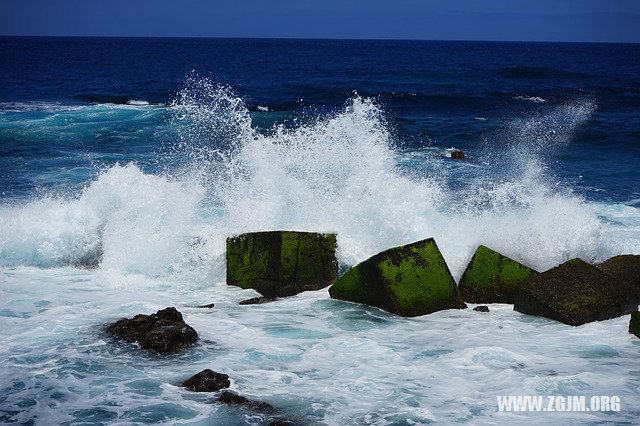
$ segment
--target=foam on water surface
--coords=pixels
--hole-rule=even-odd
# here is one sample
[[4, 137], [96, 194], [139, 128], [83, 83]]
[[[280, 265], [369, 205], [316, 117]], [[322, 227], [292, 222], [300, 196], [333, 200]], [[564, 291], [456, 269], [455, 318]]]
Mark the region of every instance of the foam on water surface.
[[[612, 419], [602, 414], [562, 413], [539, 415], [497, 413], [496, 396], [512, 394], [621, 395], [623, 410], [614, 420], [632, 422], [638, 415], [640, 376], [636, 363], [639, 341], [626, 332], [627, 317], [575, 328], [513, 312], [511, 305], [492, 305], [490, 314], [454, 310], [405, 320], [379, 310], [329, 299], [326, 289], [251, 307], [236, 304], [256, 293], [224, 285], [224, 239], [237, 233], [273, 229], [287, 229], [338, 233], [338, 261], [349, 266], [389, 247], [434, 236], [457, 279], [477, 246], [481, 243], [542, 271], [574, 256], [594, 261], [619, 253], [640, 253], [640, 214], [635, 206], [588, 202], [555, 177], [551, 165], [557, 147], [565, 146], [595, 108], [590, 101], [567, 103], [524, 118], [508, 121], [462, 162], [443, 159], [441, 148], [401, 149], [378, 104], [356, 95], [339, 111], [258, 130], [242, 100], [228, 88], [193, 76], [167, 110], [176, 136], [171, 154], [184, 160], [153, 174], [127, 162], [105, 168], [76, 195], [45, 195], [0, 206], [0, 328], [1, 419], [50, 423], [77, 422], [262, 423], [268, 416], [208, 403], [212, 397], [185, 392], [175, 385], [204, 367], [231, 375], [236, 391], [279, 407], [275, 414], [307, 424], [380, 424], [510, 422], [535, 424], [550, 420], [571, 424]], [[175, 305], [201, 336], [196, 348], [166, 359], [111, 342], [101, 328], [120, 317], [152, 312]], [[146, 106], [98, 106], [90, 108], [151, 108]], [[192, 307], [214, 302], [212, 311]]]

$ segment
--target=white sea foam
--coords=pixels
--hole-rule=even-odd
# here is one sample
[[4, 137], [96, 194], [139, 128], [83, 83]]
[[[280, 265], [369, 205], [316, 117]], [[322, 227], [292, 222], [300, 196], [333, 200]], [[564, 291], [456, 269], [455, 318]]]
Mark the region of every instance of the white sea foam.
[[518, 100], [524, 100], [536, 103], [543, 103], [547, 101], [547, 100], [541, 97], [533, 96], [525, 96], [520, 95], [513, 97], [513, 99]]
[[[457, 278], [477, 245], [485, 244], [541, 270], [575, 256], [594, 261], [621, 251], [637, 251], [637, 236], [627, 235], [621, 240], [616, 228], [600, 219], [598, 209], [559, 185], [545, 170], [544, 155], [559, 144], [568, 143], [574, 130], [590, 115], [594, 105], [587, 103], [569, 104], [540, 115], [511, 122], [502, 137], [508, 140], [497, 155], [489, 152], [488, 161], [494, 161], [496, 167], [487, 166], [485, 174], [474, 175], [462, 189], [450, 190], [447, 169], [435, 159], [422, 158], [422, 174], [406, 172], [398, 166], [396, 150], [381, 111], [371, 100], [355, 97], [340, 112], [289, 128], [280, 125], [264, 135], [253, 129], [248, 111], [230, 89], [193, 77], [172, 105], [180, 136], [176, 148], [192, 158], [189, 168], [169, 176], [143, 174], [136, 165], [117, 166], [105, 171], [76, 198], [42, 198], [21, 206], [3, 207], [0, 211], [0, 265], [56, 266], [81, 263], [98, 256], [101, 269], [152, 276], [169, 273], [195, 274], [203, 279], [220, 279], [224, 274], [224, 239], [237, 233], [273, 229], [290, 229], [338, 233], [339, 259], [344, 264], [356, 263], [386, 248], [434, 236]], [[630, 206], [626, 214], [637, 215], [637, 210]]]
[[148, 102], [149, 101], [132, 99], [127, 101], [127, 105], [142, 106], [146, 106], [151, 104]]

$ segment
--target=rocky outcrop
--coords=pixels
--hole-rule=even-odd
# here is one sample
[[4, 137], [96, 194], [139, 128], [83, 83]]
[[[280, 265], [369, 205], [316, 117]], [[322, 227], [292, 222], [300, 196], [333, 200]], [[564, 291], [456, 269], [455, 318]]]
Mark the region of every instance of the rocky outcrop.
[[185, 323], [180, 312], [172, 307], [170, 307], [159, 311], [151, 315], [137, 315], [130, 319], [122, 319], [107, 327], [106, 331], [111, 334], [126, 341], [133, 342], [138, 342], [141, 348], [146, 349], [151, 349], [161, 353], [170, 353], [179, 351], [196, 341], [198, 337], [197, 332], [191, 327]]
[[453, 159], [460, 159], [465, 157], [465, 153], [463, 151], [459, 150], [455, 150], [450, 153], [450, 157]]
[[215, 307], [215, 304], [213, 303], [209, 303], [211, 304], [208, 304], [196, 306], [196, 308], [211, 309]]
[[477, 306], [473, 308], [474, 311], [481, 312], [488, 312], [490, 311], [488, 307], [489, 306], [483, 305], [479, 306]]
[[336, 234], [327, 234], [287, 231], [271, 231], [244, 234], [227, 239], [227, 284], [254, 289], [264, 296], [271, 298], [294, 295], [304, 291], [321, 289], [334, 283], [337, 278], [337, 261], [335, 256], [336, 242]]
[[476, 251], [461, 278], [458, 287], [464, 301], [471, 303], [513, 303], [514, 294], [517, 286], [530, 276], [537, 274], [534, 270], [515, 261], [491, 249], [481, 245]]
[[640, 312], [632, 312], [631, 314], [629, 326], [629, 333], [633, 334], [637, 337], [640, 338]]
[[229, 387], [231, 383], [228, 375], [215, 372], [209, 369], [205, 369], [181, 383], [180, 386], [194, 392], [214, 392]]
[[638, 310], [638, 299], [633, 288], [628, 284], [614, 278], [603, 272], [598, 268], [579, 259], [573, 259], [547, 271], [531, 277], [522, 283], [516, 290], [514, 301], [514, 310], [527, 314], [542, 316], [575, 326], [598, 320], [604, 320], [624, 315]]
[[640, 296], [640, 255], [620, 255], [611, 258], [597, 265], [596, 265], [599, 269], [615, 278], [628, 283], [636, 289], [636, 293]]
[[467, 308], [460, 297], [454, 280], [445, 261], [433, 238], [390, 249], [380, 253], [349, 269], [328, 291], [332, 298], [361, 303], [377, 307], [402, 316], [415, 316], [427, 314], [441, 310], [455, 308]]

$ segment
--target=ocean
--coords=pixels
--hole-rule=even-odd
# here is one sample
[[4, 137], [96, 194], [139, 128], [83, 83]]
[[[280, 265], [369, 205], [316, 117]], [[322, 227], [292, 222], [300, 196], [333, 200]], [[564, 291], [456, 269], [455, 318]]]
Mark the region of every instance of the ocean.
[[[640, 255], [640, 44], [614, 44], [414, 41], [117, 38], [1, 38], [0, 48], [0, 424], [264, 424], [277, 420], [300, 424], [536, 424], [635, 423], [640, 415], [640, 341], [627, 332], [628, 316], [577, 327], [514, 312], [511, 305], [491, 304], [489, 314], [454, 309], [414, 318], [402, 318], [374, 308], [330, 299], [326, 288], [252, 307], [237, 304], [257, 293], [225, 285], [225, 238], [244, 232], [285, 229], [336, 233], [341, 271], [387, 248], [434, 236], [455, 278], [459, 279], [477, 246], [483, 244], [541, 271], [577, 256], [594, 263], [625, 252]], [[158, 356], [112, 341], [104, 332], [105, 324], [140, 313], [149, 313], [174, 305], [201, 336], [197, 345], [177, 355]], [[620, 395], [620, 412], [498, 412], [497, 395]], [[177, 384], [206, 367], [231, 376], [233, 390], [277, 407], [272, 414], [212, 403], [212, 396], [187, 392]], [[465, 159], [449, 159], [452, 150], [464, 150]], [[215, 302], [213, 310], [193, 307]]]

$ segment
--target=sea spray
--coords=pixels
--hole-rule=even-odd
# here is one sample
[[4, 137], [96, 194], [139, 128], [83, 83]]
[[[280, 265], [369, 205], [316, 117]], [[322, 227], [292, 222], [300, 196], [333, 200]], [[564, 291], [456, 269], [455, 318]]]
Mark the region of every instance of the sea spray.
[[0, 264], [49, 267], [78, 264], [84, 259], [99, 256], [101, 269], [126, 274], [192, 276], [195, 281], [222, 282], [224, 275], [224, 238], [243, 232], [279, 229], [338, 233], [338, 258], [343, 265], [352, 265], [386, 248], [434, 236], [457, 279], [477, 245], [484, 244], [537, 269], [545, 269], [573, 256], [596, 261], [614, 253], [614, 247], [606, 236], [608, 227], [598, 218], [595, 209], [545, 171], [545, 157], [554, 145], [569, 143], [572, 134], [594, 109], [591, 105], [560, 107], [546, 115], [510, 121], [499, 137], [509, 142], [502, 154], [482, 157], [482, 167], [470, 168], [463, 185], [451, 186], [452, 176], [435, 160], [427, 159], [420, 175], [400, 167], [390, 125], [373, 100], [355, 95], [341, 110], [292, 126], [277, 125], [262, 133], [252, 126], [250, 113], [231, 89], [192, 75], [170, 107], [176, 138], [175, 150], [188, 160], [161, 175], [144, 174], [135, 164], [117, 165], [105, 171], [76, 197], [58, 198], [45, 197], [16, 207], [4, 207], [0, 212]]

